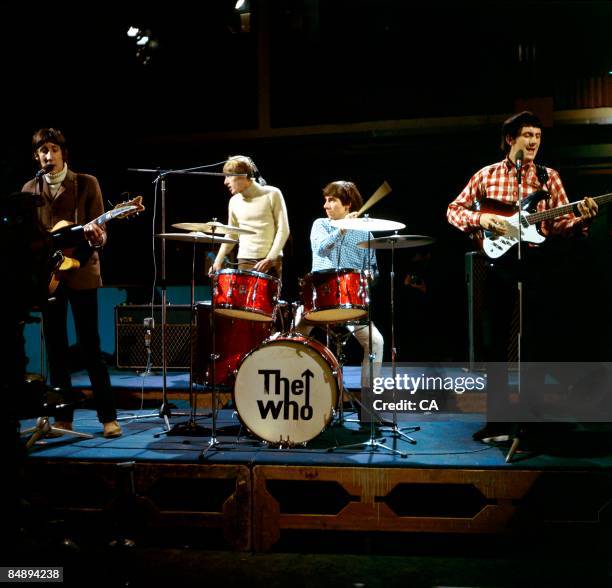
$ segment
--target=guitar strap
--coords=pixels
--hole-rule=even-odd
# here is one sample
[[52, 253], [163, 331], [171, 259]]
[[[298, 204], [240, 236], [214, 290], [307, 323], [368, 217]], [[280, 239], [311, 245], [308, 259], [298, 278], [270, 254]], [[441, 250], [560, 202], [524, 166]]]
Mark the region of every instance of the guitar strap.
[[536, 164], [536, 174], [539, 182], [542, 189], [545, 189], [547, 183], [549, 179], [549, 175], [546, 167], [538, 164]]

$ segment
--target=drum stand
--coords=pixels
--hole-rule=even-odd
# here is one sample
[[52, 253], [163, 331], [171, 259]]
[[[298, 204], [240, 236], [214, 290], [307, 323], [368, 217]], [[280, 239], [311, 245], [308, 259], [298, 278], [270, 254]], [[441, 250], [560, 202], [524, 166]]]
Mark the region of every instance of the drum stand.
[[[380, 449], [399, 455], [403, 458], [408, 457], [407, 453], [388, 446], [384, 443], [385, 439], [383, 438], [379, 441], [375, 436], [375, 424], [373, 419], [370, 424], [370, 436], [369, 440], [364, 442], [342, 446], [335, 447], [331, 449], [355, 449], [361, 447], [368, 451], [376, 451]], [[372, 348], [372, 337], [371, 300], [369, 294], [370, 287], [368, 282], [367, 286], [368, 290], [368, 299], [370, 299], [368, 306], [368, 326], [369, 348], [369, 375], [368, 381], [370, 393], [373, 389], [373, 384], [374, 376], [373, 372], [374, 354]], [[371, 236], [368, 230], [367, 264], [368, 274], [367, 279], [369, 280], [371, 275]]]
[[[331, 329], [332, 325], [327, 324], [326, 332], [327, 336], [327, 347], [331, 349], [330, 340], [332, 338], [335, 344], [336, 358], [338, 359], [339, 369], [343, 372], [345, 357], [343, 349], [348, 339], [354, 334], [348, 329], [345, 333], [339, 333]], [[361, 408], [364, 411], [378, 419], [379, 424], [385, 424], [385, 421], [374, 412], [367, 409], [363, 403], [350, 391], [342, 385], [340, 392], [338, 415], [337, 423], [341, 426], [346, 422], [359, 422], [358, 419], [344, 419], [343, 401], [344, 393], [348, 394], [351, 404], [357, 403]]]
[[[197, 389], [194, 395], [193, 382], [193, 357], [194, 355], [193, 344], [195, 297], [195, 277], [196, 241], [193, 244], [190, 298], [190, 330], [189, 328], [190, 350], [189, 381], [189, 401], [191, 409], [189, 419], [186, 423], [178, 423], [165, 433], [170, 436], [180, 435], [185, 436], [206, 436], [210, 433], [210, 429], [198, 425], [196, 421], [197, 403]], [[211, 323], [213, 347], [211, 357], [212, 363], [213, 385], [214, 390], [214, 350], [214, 321], [211, 317]], [[215, 422], [215, 409], [214, 402], [217, 396], [213, 394], [213, 405], [212, 410], [213, 426], [211, 435], [211, 439], [214, 438]], [[214, 227], [212, 228], [213, 238], [212, 246], [214, 247]], [[210, 316], [213, 317], [212, 311]]]

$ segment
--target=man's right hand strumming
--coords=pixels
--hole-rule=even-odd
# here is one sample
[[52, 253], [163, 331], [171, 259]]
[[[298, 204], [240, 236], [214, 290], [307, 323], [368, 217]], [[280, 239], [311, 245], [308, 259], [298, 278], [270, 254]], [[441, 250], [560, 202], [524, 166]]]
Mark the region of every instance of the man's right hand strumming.
[[214, 262], [212, 266], [210, 267], [209, 272], [209, 276], [211, 276], [213, 275], [222, 269], [223, 265], [220, 263]]
[[504, 235], [508, 233], [508, 224], [506, 219], [497, 215], [492, 214], [488, 213], [482, 213], [480, 216], [480, 226], [484, 229], [492, 232], [498, 235]]

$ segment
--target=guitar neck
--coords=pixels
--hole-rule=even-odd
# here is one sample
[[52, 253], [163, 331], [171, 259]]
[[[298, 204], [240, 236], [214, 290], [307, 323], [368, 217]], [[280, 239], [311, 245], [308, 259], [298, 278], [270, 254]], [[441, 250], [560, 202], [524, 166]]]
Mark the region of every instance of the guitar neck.
[[113, 217], [110, 213], [114, 211], [108, 211], [99, 216], [91, 222], [100, 225], [104, 224], [113, 218]]
[[[528, 215], [527, 218], [529, 224], [535, 224], [546, 220], [550, 220], [563, 215], [573, 212], [578, 203], [577, 201], [563, 206], [542, 211], [534, 213]], [[593, 198], [598, 205], [606, 204], [612, 200], [612, 193], [601, 195]]]

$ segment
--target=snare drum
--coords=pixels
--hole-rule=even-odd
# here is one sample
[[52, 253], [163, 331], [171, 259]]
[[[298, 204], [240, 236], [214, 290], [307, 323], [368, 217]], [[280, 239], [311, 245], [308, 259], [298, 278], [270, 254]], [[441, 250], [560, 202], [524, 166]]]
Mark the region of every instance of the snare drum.
[[293, 334], [274, 338], [264, 342], [244, 357], [238, 369], [234, 391], [234, 402], [239, 418], [250, 431], [263, 440], [283, 446], [289, 446], [305, 443], [320, 434], [329, 425], [338, 401], [342, 377], [338, 362], [332, 352], [317, 341]]
[[360, 319], [367, 314], [369, 301], [367, 290], [367, 281], [363, 273], [349, 268], [330, 269], [313, 272], [306, 275], [301, 281], [301, 297], [304, 308], [304, 316], [308, 321], [324, 323], [344, 322]]
[[261, 272], [225, 269], [218, 272], [214, 278], [213, 298], [215, 307], [215, 312], [221, 315], [229, 317], [262, 322], [273, 321], [280, 290], [280, 279]]

